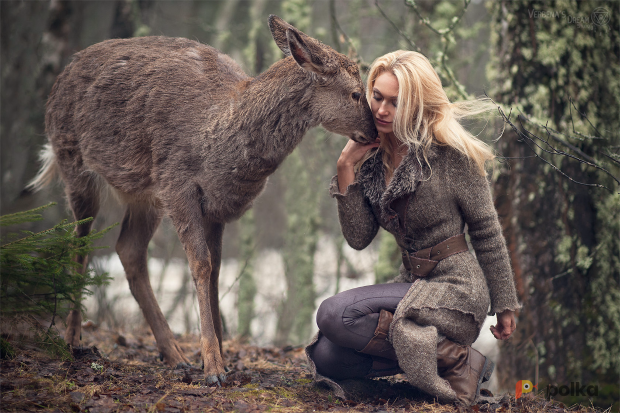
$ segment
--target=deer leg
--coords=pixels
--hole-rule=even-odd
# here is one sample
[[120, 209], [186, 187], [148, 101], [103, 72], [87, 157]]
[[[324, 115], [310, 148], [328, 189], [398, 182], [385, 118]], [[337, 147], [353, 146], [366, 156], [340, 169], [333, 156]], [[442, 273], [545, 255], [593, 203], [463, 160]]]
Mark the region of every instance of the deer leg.
[[[93, 181], [87, 178], [84, 182], [76, 183], [67, 187], [66, 192], [75, 220], [80, 220], [96, 216], [99, 210], [99, 202], [98, 191]], [[78, 347], [81, 337], [81, 324], [82, 320], [81, 305], [81, 293], [77, 293], [73, 298], [74, 304], [66, 320], [65, 341], [70, 347]], [[92, 221], [77, 226], [76, 233], [79, 238], [88, 235], [92, 227]], [[75, 260], [80, 264], [79, 270], [82, 275], [86, 270], [88, 262], [88, 255], [78, 255]], [[79, 190], [73, 189], [78, 187]]]
[[[221, 338], [221, 322], [219, 318], [219, 309], [214, 310], [218, 303], [217, 289], [212, 286], [217, 284], [218, 271], [221, 246], [222, 224], [207, 223], [201, 211], [200, 202], [190, 205], [185, 202], [175, 202], [170, 214], [187, 257], [196, 288], [200, 314], [201, 338], [201, 354], [204, 365], [205, 380], [207, 384], [216, 384], [221, 385], [225, 379], [225, 371], [221, 353], [220, 340], [217, 330]], [[216, 257], [216, 266], [212, 260], [212, 257]], [[213, 250], [209, 249], [209, 244]]]
[[151, 329], [155, 337], [159, 351], [163, 356], [166, 363], [172, 367], [189, 365], [189, 360], [185, 357], [172, 332], [157, 302], [149, 279], [147, 263], [147, 250], [148, 244], [161, 220], [162, 214], [151, 206], [132, 204], [127, 207], [116, 249], [125, 270], [130, 289]]
[[206, 226], [207, 241], [207, 245], [209, 249], [211, 260], [211, 275], [209, 279], [209, 293], [211, 313], [215, 331], [219, 344], [220, 353], [223, 358], [222, 345], [222, 323], [219, 305], [219, 290], [218, 285], [221, 261], [222, 241], [222, 237], [224, 228], [224, 224], [216, 223], [212, 223]]

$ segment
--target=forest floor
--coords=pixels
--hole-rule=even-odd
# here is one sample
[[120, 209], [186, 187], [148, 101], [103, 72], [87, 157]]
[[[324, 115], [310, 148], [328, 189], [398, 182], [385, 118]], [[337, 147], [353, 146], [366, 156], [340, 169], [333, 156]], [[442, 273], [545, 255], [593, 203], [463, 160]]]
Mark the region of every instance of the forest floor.
[[[500, 412], [597, 412], [592, 408], [577, 406], [567, 407], [557, 402], [549, 402], [539, 397], [523, 398], [517, 401], [511, 396], [505, 396], [500, 403], [475, 405], [471, 409], [436, 403], [429, 397], [418, 392], [406, 382], [402, 375], [388, 379], [368, 380], [372, 390], [351, 400], [342, 401], [334, 397], [329, 390], [314, 386], [307, 367], [303, 347], [263, 348], [241, 344], [235, 341], [224, 341], [225, 361], [230, 369], [224, 387], [207, 387], [202, 384], [203, 373], [198, 369], [183, 370], [167, 368], [159, 359], [154, 339], [150, 332], [121, 335], [92, 326], [83, 330], [84, 348], [75, 352], [72, 362], [52, 358], [36, 348], [26, 345], [19, 346], [14, 357], [0, 361], [0, 411], [12, 412], [33, 411], [106, 413], [111, 412], [308, 412], [426, 412], [431, 413]], [[200, 365], [199, 337], [188, 335], [178, 337], [181, 347], [195, 365]]]

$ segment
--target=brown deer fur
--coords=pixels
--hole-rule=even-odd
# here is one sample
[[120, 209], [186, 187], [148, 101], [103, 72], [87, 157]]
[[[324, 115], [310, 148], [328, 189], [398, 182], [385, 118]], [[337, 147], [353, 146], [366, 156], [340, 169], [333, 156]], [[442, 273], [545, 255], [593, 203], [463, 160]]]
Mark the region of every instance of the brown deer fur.
[[[60, 172], [75, 220], [97, 215], [99, 207], [99, 191], [103, 185], [111, 185], [127, 205], [116, 249], [126, 272], [130, 288], [151, 328], [167, 364], [171, 366], [189, 363], [177, 344], [157, 303], [149, 281], [147, 267], [147, 245], [165, 213], [170, 216], [187, 256], [196, 287], [200, 310], [201, 350], [207, 383], [221, 383], [225, 378], [221, 350], [222, 329], [218, 301], [218, 281], [224, 224], [241, 216], [263, 189], [267, 179], [299, 143], [309, 128], [322, 124], [326, 129], [363, 143], [374, 141], [377, 134], [357, 66], [343, 55], [309, 37], [275, 16], [270, 16], [269, 25], [274, 39], [286, 56], [256, 78], [248, 77], [232, 59], [209, 46], [181, 38], [151, 37], [104, 41], [79, 52], [57, 79], [47, 103], [46, 128], [50, 143], [47, 147], [46, 162], [32, 186], [36, 188], [45, 184], [55, 172]], [[70, 345], [79, 345], [81, 314], [76, 310], [70, 314], [65, 338]], [[90, 223], [77, 229], [81, 236], [89, 232]]]

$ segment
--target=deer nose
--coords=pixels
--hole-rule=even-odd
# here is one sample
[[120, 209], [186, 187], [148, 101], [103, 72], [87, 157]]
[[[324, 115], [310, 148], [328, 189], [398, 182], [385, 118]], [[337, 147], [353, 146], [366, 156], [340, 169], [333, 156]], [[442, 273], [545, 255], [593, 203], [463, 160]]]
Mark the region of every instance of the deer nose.
[[355, 131], [350, 137], [352, 140], [358, 143], [363, 144], [367, 144], [372, 142], [376, 139], [376, 135], [375, 137], [370, 137], [365, 134], [361, 132], [360, 132]]

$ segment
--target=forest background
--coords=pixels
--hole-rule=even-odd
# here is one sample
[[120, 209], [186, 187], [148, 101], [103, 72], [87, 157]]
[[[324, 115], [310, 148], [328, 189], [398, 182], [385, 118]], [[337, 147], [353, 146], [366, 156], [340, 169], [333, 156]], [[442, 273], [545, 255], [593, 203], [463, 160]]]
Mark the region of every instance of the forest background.
[[[34, 194], [23, 189], [39, 168], [38, 153], [45, 141], [44, 105], [54, 80], [76, 51], [108, 38], [150, 35], [182, 36], [210, 44], [233, 57], [251, 76], [260, 73], [281, 56], [267, 29], [267, 15], [274, 14], [357, 61], [364, 70], [375, 57], [396, 49], [419, 50], [431, 59], [451, 99], [456, 100], [487, 94], [502, 107], [510, 126], [499, 117], [469, 122], [472, 132], [493, 145], [499, 156], [491, 175], [496, 204], [510, 251], [519, 297], [523, 304], [514, 338], [497, 346], [497, 388], [510, 391], [518, 380], [530, 379], [541, 387], [574, 383], [599, 386], [595, 405], [606, 406], [619, 402], [620, 370], [620, 132], [620, 3], [613, 1], [460, 1], [291, 0], [161, 1], [149, 0], [73, 1], [1, 1], [1, 215], [57, 201], [61, 205], [46, 212], [45, 219], [27, 228], [34, 231], [49, 227], [69, 216], [60, 184]], [[346, 138], [316, 128], [307, 134], [303, 142], [270, 179], [266, 189], [243, 219], [226, 227], [220, 292], [227, 337], [262, 345], [302, 345], [316, 331], [313, 316], [322, 299], [348, 288], [385, 281], [396, 274], [400, 256], [392, 237], [383, 231], [364, 252], [350, 250], [341, 236], [334, 203], [326, 190]], [[194, 290], [181, 246], [169, 222], [165, 220], [149, 246], [151, 279], [163, 311], [176, 333], [197, 333], [198, 325]], [[98, 250], [92, 264], [97, 272], [109, 272], [113, 279], [109, 286], [96, 290], [87, 303], [88, 318], [104, 328], [128, 333], [146, 325], [131, 296], [114, 250], [118, 227], [98, 243], [109, 248]], [[99, 230], [121, 220], [122, 208], [114, 209], [112, 196], [94, 223]]]

